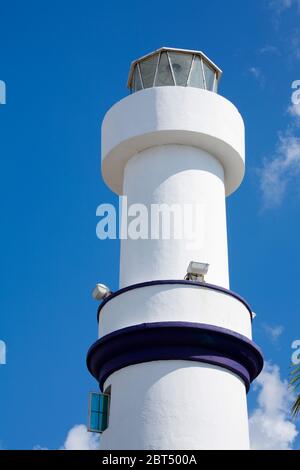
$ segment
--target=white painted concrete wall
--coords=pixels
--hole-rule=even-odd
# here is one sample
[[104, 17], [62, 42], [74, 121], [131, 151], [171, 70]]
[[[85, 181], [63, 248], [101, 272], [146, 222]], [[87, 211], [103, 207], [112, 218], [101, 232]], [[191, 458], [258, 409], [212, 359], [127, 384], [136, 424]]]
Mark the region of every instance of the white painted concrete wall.
[[128, 291], [112, 299], [102, 308], [99, 319], [99, 337], [129, 326], [145, 323], [175, 321], [203, 323], [229, 329], [251, 339], [251, 321], [249, 311], [242, 302], [227, 294], [200, 287], [184, 285], [154, 285]]
[[[195, 227], [198, 219], [197, 237], [193, 240], [187, 240], [183, 230], [180, 241], [173, 238], [166, 240], [133, 240], [129, 238], [121, 241], [120, 276], [120, 283], [121, 287], [144, 281], [160, 279], [183, 279], [190, 261], [195, 260], [209, 263], [210, 267], [206, 278], [207, 282], [229, 288], [227, 245], [225, 194], [223, 167], [216, 158], [198, 148], [180, 145], [165, 145], [147, 149], [137, 154], [128, 161], [124, 173], [124, 192], [127, 196], [129, 206], [137, 202], [145, 205], [151, 214], [151, 204], [166, 204], [170, 207], [174, 204], [178, 204], [182, 210], [183, 215], [185, 205], [190, 205], [195, 215]], [[182, 220], [183, 229], [188, 225]]]
[[[105, 182], [118, 194], [127, 194], [129, 204], [137, 203], [150, 204], [201, 203], [203, 208], [203, 224], [200, 236], [200, 246], [193, 248], [184, 240], [126, 240], [121, 243], [120, 286], [157, 279], [183, 279], [189, 261], [196, 260], [210, 263], [207, 282], [229, 288], [228, 271], [225, 196], [233, 192], [241, 183], [244, 173], [244, 127], [242, 118], [232, 103], [217, 94], [198, 89], [179, 87], [157, 87], [138, 92], [116, 103], [105, 116], [102, 127], [102, 172]], [[193, 362], [192, 361], [156, 361], [130, 366], [113, 373], [107, 380], [105, 386], [112, 385], [112, 395], [109, 427], [101, 437], [101, 449], [245, 449], [249, 447], [245, 384], [239, 377], [222, 368]], [[100, 335], [119, 328], [147, 321], [198, 321], [234, 329], [250, 338], [251, 332], [249, 314], [240, 302], [221, 294], [191, 288], [143, 289], [129, 292], [111, 301], [104, 307], [100, 321]]]
[[172, 449], [249, 449], [248, 423], [245, 386], [241, 379], [232, 373], [216, 366], [186, 361], [156, 361], [143, 364], [133, 365], [113, 373], [106, 381], [105, 387], [111, 385], [111, 403], [109, 427], [101, 436], [100, 449]]

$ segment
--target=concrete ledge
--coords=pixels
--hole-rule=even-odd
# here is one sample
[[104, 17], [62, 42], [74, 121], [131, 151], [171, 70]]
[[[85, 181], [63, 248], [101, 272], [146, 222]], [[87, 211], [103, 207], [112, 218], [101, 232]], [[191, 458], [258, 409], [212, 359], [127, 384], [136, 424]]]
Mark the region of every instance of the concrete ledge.
[[194, 146], [202, 149], [218, 158], [224, 168], [226, 193], [228, 195], [235, 191], [243, 179], [245, 162], [244, 124], [241, 115], [232, 103], [220, 95], [201, 89], [186, 87], [155, 87], [140, 91], [123, 99], [114, 105], [105, 115], [102, 126], [102, 169], [103, 177], [110, 188], [118, 194], [123, 194], [123, 174], [126, 163], [132, 156], [149, 147], [171, 144], [178, 144]]
[[178, 322], [156, 322], [158, 323], [141, 324], [116, 331], [101, 338], [92, 345], [87, 354], [87, 366], [91, 374], [98, 380], [101, 390], [106, 379], [114, 372], [130, 365], [159, 360], [185, 360], [211, 364], [219, 366], [232, 372], [238, 376], [244, 381], [246, 389], [249, 390], [250, 384], [259, 374], [263, 366], [263, 358], [260, 349], [250, 339], [226, 329], [200, 323]]
[[142, 323], [149, 323], [161, 321], [179, 321], [205, 323], [230, 329], [251, 339], [251, 330], [252, 314], [249, 305], [237, 294], [225, 288], [206, 283], [183, 280], [155, 280], [128, 286], [117, 291], [104, 300], [98, 309], [99, 337], [120, 329]]

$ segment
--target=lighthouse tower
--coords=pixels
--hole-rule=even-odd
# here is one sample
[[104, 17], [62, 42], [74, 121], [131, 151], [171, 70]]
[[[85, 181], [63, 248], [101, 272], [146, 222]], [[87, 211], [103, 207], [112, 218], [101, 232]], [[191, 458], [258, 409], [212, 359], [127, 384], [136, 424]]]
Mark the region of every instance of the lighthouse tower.
[[[242, 182], [245, 165], [243, 119], [234, 105], [216, 92], [222, 71], [202, 52], [167, 48], [162, 48], [131, 63], [128, 83], [131, 94], [117, 103], [107, 112], [102, 125], [102, 174], [106, 183], [116, 194], [126, 196], [128, 208], [141, 203], [151, 215], [152, 208], [196, 208], [198, 224], [197, 240], [193, 240], [181, 230], [181, 235], [168, 238], [157, 234], [152, 222], [150, 237], [124, 237], [121, 241], [120, 272], [120, 289], [106, 296], [98, 308], [99, 338], [90, 348], [87, 359], [88, 368], [99, 383], [100, 390], [109, 396], [107, 427], [101, 436], [100, 449], [249, 449], [249, 440], [246, 396], [251, 383], [262, 369], [263, 359], [259, 349], [252, 340], [252, 312], [246, 301], [229, 289], [229, 282], [225, 198], [235, 191]], [[205, 267], [205, 272], [199, 274], [198, 267]]]

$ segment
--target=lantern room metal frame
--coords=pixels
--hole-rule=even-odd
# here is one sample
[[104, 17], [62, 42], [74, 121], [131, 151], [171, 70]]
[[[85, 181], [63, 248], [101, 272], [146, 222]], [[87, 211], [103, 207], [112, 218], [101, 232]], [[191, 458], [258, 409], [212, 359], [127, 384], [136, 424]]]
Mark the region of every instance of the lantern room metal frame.
[[[149, 88], [163, 85], [156, 85], [157, 76], [160, 63], [163, 53], [166, 53], [168, 64], [172, 75], [173, 83], [169, 86], [191, 86], [190, 81], [191, 75], [196, 58], [200, 58], [203, 86], [203, 88], [217, 93], [217, 87], [222, 75], [222, 70], [201, 51], [183, 49], [162, 47], [132, 62], [130, 68], [127, 85], [132, 93], [139, 91], [139, 89], [135, 89], [134, 76], [136, 71], [137, 71], [139, 79], [141, 85], [141, 89]], [[184, 54], [192, 56], [191, 62], [185, 85], [179, 84], [176, 81], [176, 75], [174, 72], [172, 61], [169, 54]], [[141, 63], [155, 56], [158, 56], [153, 77], [153, 82], [151, 86], [145, 86], [141, 69]], [[204, 69], [204, 64], [212, 70], [214, 74], [214, 80], [213, 85], [211, 88], [207, 86], [206, 75]]]

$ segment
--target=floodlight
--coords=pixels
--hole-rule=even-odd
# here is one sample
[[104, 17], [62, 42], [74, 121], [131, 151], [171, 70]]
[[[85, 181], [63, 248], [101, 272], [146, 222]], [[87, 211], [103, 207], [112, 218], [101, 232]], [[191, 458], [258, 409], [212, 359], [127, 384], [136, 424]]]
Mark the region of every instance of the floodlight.
[[96, 300], [101, 301], [99, 300], [103, 300], [111, 294], [111, 292], [109, 288], [103, 284], [97, 283], [95, 287], [92, 292], [92, 297]]
[[209, 264], [200, 262], [191, 261], [187, 269], [187, 274], [185, 277], [186, 280], [196, 281], [200, 281], [204, 282], [204, 277], [207, 273], [208, 272]]

